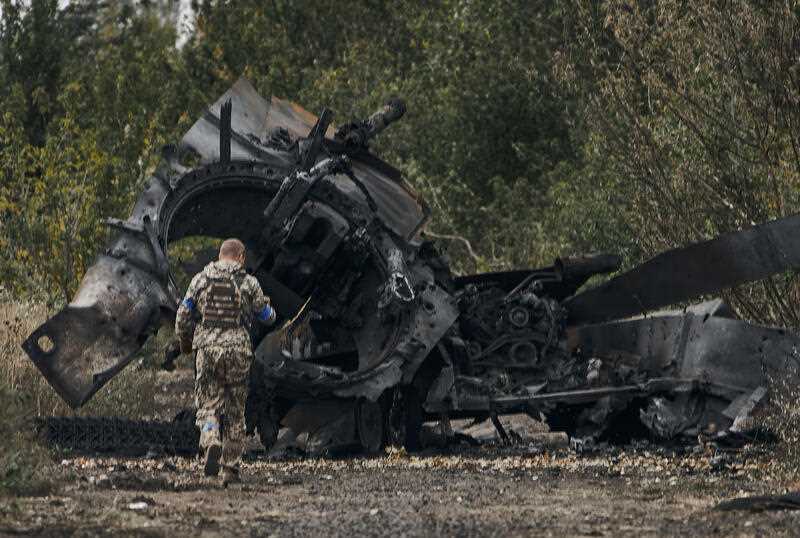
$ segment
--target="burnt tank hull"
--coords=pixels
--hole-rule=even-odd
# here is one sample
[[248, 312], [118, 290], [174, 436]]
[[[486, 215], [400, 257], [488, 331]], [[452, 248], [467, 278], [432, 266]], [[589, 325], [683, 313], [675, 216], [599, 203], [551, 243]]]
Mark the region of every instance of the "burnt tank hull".
[[[702, 249], [674, 251], [585, 293], [580, 290], [592, 276], [617, 271], [621, 260], [612, 254], [563, 259], [546, 268], [454, 277], [446, 260], [422, 232], [430, 211], [397, 170], [369, 152], [368, 140], [402, 115], [405, 106], [395, 99], [370, 119], [335, 129], [326, 110], [318, 117], [287, 101], [263, 99], [242, 79], [208, 109], [176, 146], [165, 148], [163, 159], [127, 219], [107, 221], [118, 232], [88, 271], [74, 300], [27, 339], [23, 348], [58, 393], [74, 408], [83, 404], [130, 361], [161, 324], [172, 325], [181, 292], [174, 284], [166, 246], [187, 236], [239, 237], [248, 248], [248, 268], [272, 299], [281, 318], [274, 332], [257, 336], [247, 421], [270, 443], [279, 424], [314, 435], [318, 446], [354, 443], [372, 451], [387, 441], [414, 445], [422, 421], [523, 412], [548, 417], [577, 436], [598, 436], [634, 405], [643, 426], [661, 439], [696, 435], [711, 426], [724, 430], [751, 413], [765, 398], [768, 372], [794, 373], [799, 339], [789, 331], [755, 326], [736, 319], [719, 304], [653, 315], [652, 309], [799, 265], [800, 251], [789, 239], [763, 244], [762, 237], [798, 236], [800, 217], [791, 217], [708, 243], [718, 265], [756, 244], [762, 260], [733, 266], [715, 281], [695, 258]], [[674, 280], [677, 294], [648, 289], [648, 282], [669, 287]], [[675, 265], [692, 268], [689, 275], [669, 269]]]

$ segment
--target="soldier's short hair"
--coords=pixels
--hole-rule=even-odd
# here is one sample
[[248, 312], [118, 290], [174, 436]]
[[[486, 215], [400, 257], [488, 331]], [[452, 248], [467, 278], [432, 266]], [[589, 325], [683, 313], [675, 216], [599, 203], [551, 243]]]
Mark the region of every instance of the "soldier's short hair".
[[233, 238], [224, 240], [220, 246], [219, 257], [220, 259], [224, 258], [229, 259], [236, 259], [245, 253], [245, 246], [239, 239]]

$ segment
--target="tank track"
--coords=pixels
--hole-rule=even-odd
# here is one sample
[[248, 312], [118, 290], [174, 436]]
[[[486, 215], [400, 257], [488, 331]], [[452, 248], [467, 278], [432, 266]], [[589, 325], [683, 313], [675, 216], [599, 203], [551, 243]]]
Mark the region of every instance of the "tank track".
[[115, 417], [49, 417], [36, 419], [35, 427], [39, 438], [47, 444], [56, 447], [82, 453], [134, 456], [160, 454], [184, 456], [191, 456], [197, 453], [198, 449], [199, 432], [191, 420], [160, 421], [134, 420]]

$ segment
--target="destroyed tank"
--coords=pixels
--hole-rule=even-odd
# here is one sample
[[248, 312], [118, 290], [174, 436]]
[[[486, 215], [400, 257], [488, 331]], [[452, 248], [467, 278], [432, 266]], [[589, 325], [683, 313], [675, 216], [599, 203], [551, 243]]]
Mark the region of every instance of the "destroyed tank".
[[662, 254], [593, 288], [583, 289], [590, 277], [620, 270], [620, 257], [607, 254], [557, 259], [551, 267], [459, 276], [452, 275], [447, 260], [423, 232], [430, 212], [399, 171], [370, 151], [369, 141], [405, 113], [405, 104], [394, 98], [370, 118], [334, 128], [329, 109], [316, 116], [285, 100], [262, 100], [248, 81], [241, 79], [205, 112], [176, 146], [165, 147], [162, 160], [126, 220], [108, 219], [117, 233], [86, 273], [73, 301], [30, 335], [22, 347], [54, 388], [72, 407], [79, 407], [132, 360], [145, 341], [163, 324], [172, 326], [180, 297], [166, 252], [170, 242], [192, 236], [240, 238], [248, 248], [247, 270], [259, 280], [281, 316], [274, 331], [253, 335], [255, 352], [247, 409], [248, 426], [270, 447], [280, 426], [306, 434], [311, 453], [352, 446], [373, 453], [389, 442], [418, 449], [423, 422], [438, 421], [446, 435], [451, 418], [491, 419], [504, 436], [498, 415], [527, 412], [578, 439], [638, 431], [659, 439], [695, 438], [705, 432], [744, 431], [754, 410], [766, 400], [768, 375], [795, 372], [798, 336], [789, 331], [738, 321], [730, 308], [719, 300], [671, 311], [660, 309], [800, 266], [800, 216], [789, 217]]

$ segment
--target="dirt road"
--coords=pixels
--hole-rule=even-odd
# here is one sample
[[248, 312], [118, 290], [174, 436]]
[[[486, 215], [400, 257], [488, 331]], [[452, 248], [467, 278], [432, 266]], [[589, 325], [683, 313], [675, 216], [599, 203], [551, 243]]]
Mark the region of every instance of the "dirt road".
[[439, 536], [714, 536], [800, 536], [800, 512], [722, 512], [711, 509], [719, 500], [738, 495], [775, 492], [790, 485], [773, 476], [767, 455], [718, 456], [661, 454], [657, 449], [620, 451], [580, 457], [567, 451], [552, 455], [524, 448], [492, 447], [409, 457], [399, 451], [374, 458], [339, 460], [252, 461], [246, 464], [247, 483], [230, 490], [221, 489], [215, 481], [201, 478], [198, 461], [176, 458], [139, 459], [69, 458], [54, 466], [54, 472], [65, 482], [58, 495], [0, 500], [0, 535], [27, 536]]

